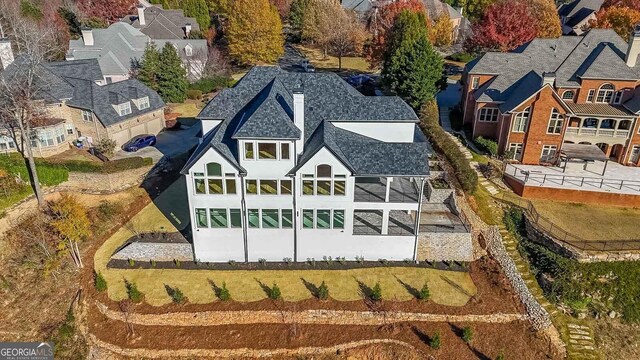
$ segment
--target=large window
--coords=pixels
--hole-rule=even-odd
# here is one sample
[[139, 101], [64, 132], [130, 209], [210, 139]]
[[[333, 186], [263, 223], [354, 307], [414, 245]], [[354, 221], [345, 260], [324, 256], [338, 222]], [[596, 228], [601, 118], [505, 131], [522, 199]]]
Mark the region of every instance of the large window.
[[290, 158], [290, 144], [288, 143], [282, 143], [280, 145], [281, 150], [280, 152], [282, 161], [283, 160], [289, 160]]
[[499, 110], [496, 108], [481, 108], [479, 111], [478, 116], [478, 120], [482, 122], [497, 122], [498, 120]]
[[92, 112], [87, 110], [81, 110], [82, 118], [85, 121], [91, 122], [93, 120], [92, 117]]
[[208, 227], [207, 214], [207, 210], [202, 208], [196, 208], [195, 211], [196, 222], [196, 226], [199, 228], [206, 228]]
[[317, 165], [315, 176], [312, 174], [303, 174], [302, 185], [302, 195], [313, 195], [328, 196], [332, 195], [337, 196], [342, 196], [346, 195], [346, 175], [338, 174], [334, 174], [331, 166], [326, 164]]
[[477, 89], [479, 86], [479, 79], [480, 81], [479, 77], [472, 77], [472, 83], [471, 85], [472, 89]]
[[599, 89], [597, 94], [596, 101], [598, 103], [611, 103], [612, 101], [613, 95], [615, 91], [615, 87], [611, 84], [603, 84]]
[[150, 107], [149, 98], [148, 96], [138, 100], [138, 107], [141, 111]]
[[230, 217], [229, 215], [230, 220], [230, 224], [231, 228], [241, 228], [242, 226], [242, 220], [241, 209], [230, 209], [229, 211]]
[[565, 100], [573, 101], [573, 100], [575, 96], [575, 92], [572, 90], [565, 90], [562, 95], [562, 99]]
[[255, 159], [254, 143], [250, 142], [248, 142], [244, 144], [245, 152], [245, 160], [251, 160]]
[[261, 195], [292, 195], [292, 180], [286, 179], [281, 180], [271, 179], [261, 179], [259, 180], [251, 179], [246, 180], [247, 188], [247, 194], [252, 195], [257, 195], [258, 193]]
[[206, 170], [206, 177], [204, 172], [193, 172], [195, 194], [209, 194], [213, 195], [232, 194], [237, 194], [235, 174], [231, 173], [223, 174], [221, 164], [212, 162], [207, 164], [205, 168]]
[[120, 116], [123, 116], [128, 115], [132, 113], [131, 105], [130, 102], [125, 102], [127, 103], [120, 104], [119, 107]]
[[553, 108], [551, 113], [547, 131], [548, 134], [561, 134], [563, 126], [564, 119], [563, 115], [560, 114], [557, 109]]
[[262, 209], [262, 227], [265, 228], [279, 228], [279, 211], [276, 209]]
[[511, 151], [512, 157], [512, 159], [515, 160], [521, 161], [522, 159], [523, 145], [522, 143], [510, 143], [508, 149], [510, 153]]
[[38, 131], [39, 135], [40, 146], [42, 147], [46, 147], [55, 145], [54, 138], [54, 130], [52, 129], [48, 129], [46, 130], [40, 130]]
[[523, 112], [517, 113], [514, 120], [513, 131], [514, 132], [524, 132], [526, 131], [527, 125], [530, 115], [530, 107], [527, 107]]
[[622, 91], [619, 91], [615, 92], [613, 99], [613, 104], [621, 104], [624, 93], [624, 91], [620, 90]]
[[590, 103], [594, 102], [595, 96], [595, 89], [589, 89], [587, 97], [586, 102]]
[[258, 143], [258, 154], [259, 154], [258, 158], [262, 160], [266, 159], [271, 160], [276, 160], [277, 158], [277, 148], [275, 143]]
[[227, 209], [210, 209], [210, 214], [211, 228], [224, 228], [228, 227]]
[[248, 209], [248, 224], [249, 228], [259, 228], [260, 226], [259, 210], [257, 209]]
[[290, 209], [285, 209], [281, 210], [281, 220], [282, 228], [292, 228], [293, 226], [293, 211]]
[[303, 228], [308, 229], [314, 228], [319, 229], [344, 229], [344, 222], [345, 210], [337, 210], [319, 209], [315, 210], [311, 209], [303, 209]]

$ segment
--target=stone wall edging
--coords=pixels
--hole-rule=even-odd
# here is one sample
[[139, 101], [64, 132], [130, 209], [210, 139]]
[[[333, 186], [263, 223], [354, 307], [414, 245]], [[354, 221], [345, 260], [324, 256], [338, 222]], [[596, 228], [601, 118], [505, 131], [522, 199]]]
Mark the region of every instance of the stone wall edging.
[[492, 256], [501, 266], [506, 276], [509, 280], [512, 286], [524, 305], [533, 327], [537, 330], [541, 330], [552, 326], [552, 322], [548, 313], [538, 302], [530, 291], [520, 274], [513, 260], [508, 254], [502, 241], [502, 237], [497, 226], [491, 226], [488, 230], [483, 232], [486, 243], [487, 249]]
[[[132, 312], [127, 314], [128, 323], [151, 326], [205, 326], [243, 324], [256, 324], [293, 322], [301, 324], [330, 325], [383, 325], [401, 322], [451, 322], [455, 323], [466, 322], [499, 323], [507, 323], [515, 321], [527, 321], [527, 315], [514, 313], [499, 313], [484, 315], [471, 314], [467, 315], [456, 315], [421, 313], [413, 313], [390, 311], [385, 312], [334, 310], [309, 310], [297, 311], [242, 310], [238, 311], [173, 312], [158, 314], [144, 314]], [[103, 304], [96, 302], [96, 306], [101, 313], [113, 320], [121, 321], [125, 320], [124, 314], [108, 308]]]

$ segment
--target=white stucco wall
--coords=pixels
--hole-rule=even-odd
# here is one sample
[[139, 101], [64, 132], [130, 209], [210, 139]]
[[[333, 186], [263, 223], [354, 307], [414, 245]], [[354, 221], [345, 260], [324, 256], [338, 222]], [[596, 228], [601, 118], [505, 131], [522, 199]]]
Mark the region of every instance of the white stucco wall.
[[340, 128], [367, 136], [381, 141], [390, 142], [413, 142], [414, 139], [415, 123], [411, 122], [339, 122], [333, 121], [332, 124]]

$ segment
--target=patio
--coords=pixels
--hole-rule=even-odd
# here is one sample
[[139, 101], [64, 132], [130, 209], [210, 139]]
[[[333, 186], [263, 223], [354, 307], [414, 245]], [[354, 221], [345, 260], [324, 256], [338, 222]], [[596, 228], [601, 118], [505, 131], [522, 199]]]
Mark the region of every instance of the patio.
[[448, 204], [426, 203], [422, 207], [422, 211], [420, 221], [420, 233], [465, 233], [469, 232], [470, 226], [464, 223], [460, 217], [454, 213]]
[[354, 214], [353, 235], [382, 235], [405, 236], [410, 236], [415, 234], [414, 229], [415, 225], [415, 221], [411, 215], [407, 214], [407, 212], [398, 210], [390, 210], [389, 215], [388, 234], [382, 234], [383, 214], [382, 210], [355, 210]]
[[505, 169], [505, 175], [515, 179], [529, 187], [538, 187], [600, 192], [635, 195], [640, 195], [640, 167], [625, 166], [611, 161], [605, 166], [605, 162], [599, 161], [586, 162], [582, 161], [569, 161], [566, 165], [566, 170], [561, 167], [532, 165], [508, 164]]
[[388, 201], [386, 201], [387, 192], [387, 178], [382, 177], [376, 178], [356, 178], [354, 200], [356, 202], [379, 202], [402, 203], [417, 203], [419, 197], [418, 186], [409, 178], [394, 177], [390, 184]]

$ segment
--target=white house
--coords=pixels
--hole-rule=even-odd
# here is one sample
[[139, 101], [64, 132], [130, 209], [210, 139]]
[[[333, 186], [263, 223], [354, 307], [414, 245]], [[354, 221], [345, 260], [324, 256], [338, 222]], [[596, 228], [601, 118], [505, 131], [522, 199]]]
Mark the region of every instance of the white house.
[[418, 119], [412, 108], [398, 97], [368, 97], [361, 94], [333, 73], [288, 73], [278, 67], [254, 67], [232, 88], [224, 90], [211, 100], [198, 116], [202, 123], [204, 137], [182, 171], [186, 179], [196, 260], [214, 262], [267, 260], [272, 261], [317, 259], [342, 257], [351, 261], [361, 257], [368, 260], [386, 259], [391, 260], [416, 259], [419, 217], [425, 180], [429, 174], [427, 141], [417, 125]]

